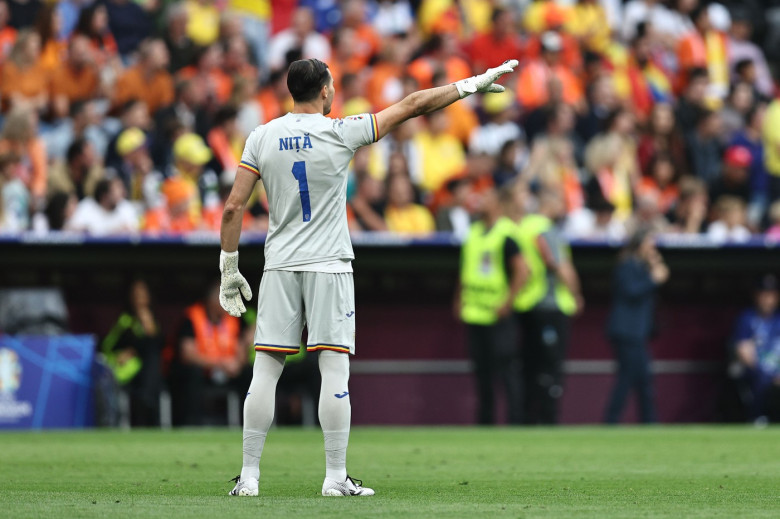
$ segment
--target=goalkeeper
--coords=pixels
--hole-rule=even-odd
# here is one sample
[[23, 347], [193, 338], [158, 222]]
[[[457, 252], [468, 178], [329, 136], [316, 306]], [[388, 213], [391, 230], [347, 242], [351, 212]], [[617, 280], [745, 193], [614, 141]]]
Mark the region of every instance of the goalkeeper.
[[289, 66], [287, 84], [294, 101], [293, 111], [255, 129], [248, 137], [230, 196], [226, 202], [222, 220], [220, 268], [222, 273], [220, 301], [226, 312], [239, 317], [245, 310], [243, 299], [252, 299], [250, 287], [238, 270], [238, 246], [244, 209], [258, 179], [263, 181], [269, 204], [269, 228], [265, 245], [265, 267], [259, 290], [258, 316], [254, 342], [257, 354], [244, 408], [243, 464], [231, 496], [258, 496], [259, 463], [268, 431], [273, 421], [276, 386], [288, 354], [298, 353], [304, 323], [308, 330], [307, 352], [317, 351], [322, 381], [319, 403], [319, 417], [324, 436], [326, 468], [322, 491], [323, 496], [371, 496], [375, 492], [347, 475], [346, 460], [351, 410], [348, 386], [350, 354], [355, 354], [355, 309], [351, 260], [354, 259], [345, 212], [348, 165], [358, 148], [375, 142], [408, 119], [436, 111], [476, 92], [501, 92], [505, 89], [494, 82], [518, 66], [514, 59], [479, 75], [445, 86], [416, 92], [379, 113], [336, 119], [328, 119], [335, 92], [328, 65], [316, 59], [296, 61]]

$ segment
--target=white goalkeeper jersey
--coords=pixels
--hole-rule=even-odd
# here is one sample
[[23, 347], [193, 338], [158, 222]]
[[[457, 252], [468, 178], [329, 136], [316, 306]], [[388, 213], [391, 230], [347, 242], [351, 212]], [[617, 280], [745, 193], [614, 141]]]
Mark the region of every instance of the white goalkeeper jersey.
[[338, 260], [348, 261], [354, 259], [354, 255], [348, 229], [346, 210], [346, 195], [348, 166], [356, 150], [377, 140], [378, 130], [374, 114], [366, 114], [339, 119], [331, 119], [319, 114], [289, 113], [257, 128], [248, 137], [239, 167], [244, 168], [260, 176], [266, 190], [269, 206], [269, 229], [265, 245], [265, 270], [285, 269]]

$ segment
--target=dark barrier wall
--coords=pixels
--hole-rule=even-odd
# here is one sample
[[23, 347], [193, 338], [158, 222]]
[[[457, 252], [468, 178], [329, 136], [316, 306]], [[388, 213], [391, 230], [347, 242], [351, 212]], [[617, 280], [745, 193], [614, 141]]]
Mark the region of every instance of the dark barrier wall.
[[[453, 316], [451, 300], [458, 266], [458, 248], [446, 238], [411, 242], [395, 238], [388, 241], [374, 238], [356, 240], [357, 355], [353, 363], [351, 387], [354, 423], [432, 424], [472, 423], [476, 404], [466, 354], [463, 329]], [[726, 347], [736, 313], [749, 303], [751, 283], [761, 272], [775, 272], [780, 264], [780, 249], [757, 241], [748, 246], [715, 248], [704, 241], [667, 241], [661, 248], [671, 267], [671, 281], [661, 290], [658, 334], [652, 345], [660, 419], [668, 423], [738, 419], [737, 405], [726, 375]], [[174, 334], [182, 308], [200, 296], [210, 279], [216, 279], [219, 247], [212, 236], [188, 240], [92, 241], [62, 237], [59, 243], [36, 239], [0, 241], [0, 287], [58, 285], [64, 290], [70, 309], [72, 333], [106, 334], [124, 304], [128, 282], [139, 274], [149, 280], [166, 333]], [[575, 262], [582, 278], [587, 310], [575, 320], [567, 365], [566, 390], [562, 406], [562, 420], [567, 423], [600, 422], [615, 367], [602, 330], [609, 307], [611, 272], [618, 250], [607, 245], [579, 244], [574, 247]], [[258, 285], [262, 269], [262, 242], [258, 240], [241, 246], [241, 269], [254, 287]], [[633, 408], [626, 418], [633, 419]]]

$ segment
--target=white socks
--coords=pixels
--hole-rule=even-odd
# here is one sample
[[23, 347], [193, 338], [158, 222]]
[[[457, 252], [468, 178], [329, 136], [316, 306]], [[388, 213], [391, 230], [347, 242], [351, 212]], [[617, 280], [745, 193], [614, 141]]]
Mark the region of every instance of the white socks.
[[[324, 437], [326, 464], [326, 478], [342, 482], [346, 480], [346, 453], [348, 444], [351, 418], [351, 407], [348, 389], [349, 371], [349, 358], [347, 354], [324, 350], [319, 352], [319, 364], [322, 382], [319, 404], [319, 417]], [[286, 356], [280, 353], [273, 353], [258, 351], [255, 359], [253, 377], [244, 405], [243, 462], [241, 473], [241, 481], [251, 478], [260, 480], [259, 462], [267, 434], [272, 424], [274, 415], [276, 386], [283, 369]]]
[[319, 418], [323, 430], [326, 461], [326, 478], [342, 482], [346, 480], [347, 475], [346, 466], [346, 452], [348, 444], [351, 416], [351, 408], [348, 390], [349, 370], [349, 358], [347, 354], [324, 350], [319, 352], [319, 364], [322, 382], [319, 404]]
[[273, 353], [258, 351], [254, 362], [253, 377], [244, 404], [243, 459], [243, 464], [241, 472], [241, 481], [251, 478], [259, 479], [259, 460], [261, 456], [267, 433], [273, 421], [275, 406], [275, 396], [276, 386], [284, 366], [286, 355], [281, 353]]

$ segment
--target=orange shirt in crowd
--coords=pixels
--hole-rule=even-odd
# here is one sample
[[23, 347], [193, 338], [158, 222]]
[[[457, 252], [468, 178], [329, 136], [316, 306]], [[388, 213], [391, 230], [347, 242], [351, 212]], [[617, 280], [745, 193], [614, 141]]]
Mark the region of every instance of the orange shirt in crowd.
[[[395, 88], [391, 88], [391, 82], [398, 82], [403, 74], [403, 69], [398, 65], [386, 62], [380, 62], [373, 67], [371, 74], [366, 83], [365, 90], [368, 100], [377, 112], [386, 108], [401, 99], [392, 98]], [[397, 93], [401, 96], [401, 87], [399, 83]]]
[[637, 188], [637, 194], [641, 196], [647, 194], [653, 195], [657, 197], [659, 209], [661, 213], [666, 213], [671, 210], [673, 206], [679, 197], [679, 190], [676, 184], [670, 184], [662, 189], [652, 177], [642, 177]]
[[[580, 71], [583, 67], [583, 60], [578, 41], [570, 34], [564, 32], [560, 32], [562, 47], [560, 58], [560, 64], [565, 66], [574, 71]], [[527, 43], [525, 49], [525, 57], [530, 60], [536, 60], [541, 55], [541, 40], [537, 37], [532, 37]]]
[[174, 84], [171, 75], [166, 71], [158, 71], [150, 78], [146, 78], [140, 66], [135, 66], [126, 70], [116, 81], [113, 106], [118, 107], [130, 100], [137, 99], [144, 101], [147, 105], [150, 114], [172, 103], [174, 99]]
[[447, 133], [455, 137], [465, 145], [468, 144], [471, 134], [479, 124], [478, 118], [471, 106], [466, 103], [453, 103], [444, 109], [449, 121]]
[[379, 52], [381, 44], [381, 40], [370, 24], [363, 24], [355, 30], [355, 44], [356, 46], [354, 54], [348, 65], [349, 69], [357, 70], [368, 65], [371, 58]]
[[25, 144], [7, 140], [0, 140], [0, 155], [8, 153], [13, 153], [20, 157], [23, 168], [21, 169], [22, 175], [21, 179], [28, 188], [33, 196], [42, 198], [46, 196], [48, 176], [45, 145], [42, 139], [36, 137]]
[[98, 65], [104, 65], [112, 58], [118, 56], [118, 48], [114, 37], [109, 33], [100, 37], [98, 41], [94, 39], [90, 39], [90, 46], [92, 50], [95, 61]]
[[205, 307], [200, 302], [187, 308], [185, 314], [192, 323], [196, 345], [200, 356], [209, 362], [216, 364], [225, 360], [236, 359], [240, 342], [240, 320], [225, 313], [219, 323], [214, 324], [208, 318]]
[[[416, 79], [421, 89], [431, 88], [433, 76], [438, 66], [438, 62], [428, 57], [424, 56], [415, 60], [409, 65], [407, 70], [408, 74]], [[448, 83], [453, 83], [457, 81], [472, 76], [471, 69], [466, 61], [459, 57], [455, 56], [448, 57], [443, 65], [446, 73]]]
[[50, 40], [42, 49], [39, 60], [42, 67], [48, 70], [55, 70], [64, 60], [67, 53], [67, 44], [63, 41]]
[[207, 90], [215, 96], [217, 101], [221, 105], [226, 104], [229, 100], [232, 92], [233, 84], [232, 78], [221, 69], [216, 68], [204, 74], [199, 71], [197, 67], [191, 65], [183, 68], [177, 74], [178, 79], [183, 80], [190, 80], [194, 78], [206, 78]]
[[87, 66], [77, 70], [63, 63], [54, 72], [51, 87], [52, 96], [64, 96], [71, 102], [79, 100], [91, 99], [96, 96], [99, 86], [99, 78], [98, 71], [93, 67]]
[[484, 33], [476, 36], [469, 44], [467, 49], [474, 73], [483, 73], [486, 69], [499, 66], [505, 61], [511, 59], [523, 60], [524, 51], [522, 42], [518, 36], [513, 34], [507, 35], [500, 39], [496, 39], [492, 33]]
[[515, 88], [519, 102], [525, 110], [533, 110], [547, 103], [549, 94], [548, 87], [549, 82], [553, 77], [558, 79], [561, 84], [563, 101], [574, 106], [579, 105], [583, 99], [583, 89], [579, 79], [567, 66], [559, 65], [551, 67], [541, 60], [530, 62], [519, 74]]
[[694, 68], [704, 68], [708, 70], [710, 81], [713, 87], [718, 88], [723, 98], [728, 93], [729, 83], [729, 62], [728, 39], [725, 34], [715, 31], [708, 31], [705, 36], [695, 30], [680, 39], [677, 48], [677, 53], [679, 68], [679, 74], [677, 82], [677, 93], [683, 92], [687, 86], [689, 69]]
[[50, 74], [39, 63], [21, 70], [13, 61], [7, 61], [2, 68], [2, 74], [0, 74], [0, 92], [5, 103], [14, 95], [19, 95], [26, 98], [33, 98], [48, 92]]

